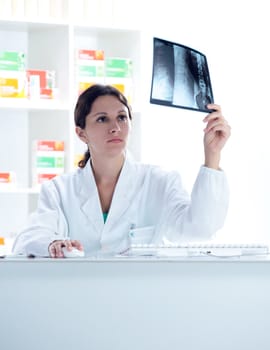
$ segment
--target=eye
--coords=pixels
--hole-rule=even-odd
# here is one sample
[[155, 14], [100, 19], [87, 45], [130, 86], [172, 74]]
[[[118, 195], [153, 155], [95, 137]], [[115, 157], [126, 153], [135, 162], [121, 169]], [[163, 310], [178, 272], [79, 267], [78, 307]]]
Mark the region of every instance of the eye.
[[123, 114], [124, 115], [119, 115], [118, 118], [118, 120], [122, 122], [127, 120], [127, 115]]
[[106, 122], [107, 118], [106, 116], [101, 116], [97, 118], [96, 121], [96, 122], [101, 123], [102, 123]]

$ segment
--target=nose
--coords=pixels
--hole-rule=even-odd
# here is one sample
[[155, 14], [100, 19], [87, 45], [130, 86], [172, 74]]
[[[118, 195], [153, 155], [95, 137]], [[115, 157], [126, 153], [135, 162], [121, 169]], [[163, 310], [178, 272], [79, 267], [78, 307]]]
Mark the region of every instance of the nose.
[[120, 126], [118, 122], [114, 122], [111, 126], [110, 131], [110, 133], [115, 133], [120, 131], [121, 130]]

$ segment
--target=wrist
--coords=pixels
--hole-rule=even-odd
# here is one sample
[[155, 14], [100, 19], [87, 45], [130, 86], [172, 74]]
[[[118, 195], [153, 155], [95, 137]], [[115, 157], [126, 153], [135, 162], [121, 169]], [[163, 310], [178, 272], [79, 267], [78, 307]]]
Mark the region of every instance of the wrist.
[[220, 154], [215, 154], [211, 155], [206, 155], [205, 158], [204, 166], [210, 168], [218, 170], [220, 170]]

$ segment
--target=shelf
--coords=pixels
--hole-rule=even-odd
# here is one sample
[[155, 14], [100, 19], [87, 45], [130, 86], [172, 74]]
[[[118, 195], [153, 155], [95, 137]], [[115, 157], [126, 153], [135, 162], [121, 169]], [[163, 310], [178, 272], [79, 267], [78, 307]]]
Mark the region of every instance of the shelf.
[[67, 111], [69, 110], [69, 106], [67, 106], [67, 104], [60, 102], [56, 100], [32, 100], [16, 98], [0, 98], [0, 112], [2, 109], [15, 110], [24, 110], [28, 111], [35, 110], [50, 110]]
[[123, 33], [128, 34], [133, 33], [140, 34], [140, 30], [135, 28], [135, 29], [130, 28], [128, 29], [123, 28], [119, 27], [113, 27], [107, 26], [109, 27], [95, 25], [95, 26], [80, 24], [82, 23], [77, 23], [73, 25], [72, 25], [74, 29], [75, 34], [80, 34], [78, 35], [86, 34], [90, 32], [95, 35], [99, 34], [100, 33], [104, 33], [109, 32], [114, 35], [116, 34], [120, 34], [121, 35]]
[[48, 21], [44, 19], [44, 21], [37, 21], [34, 19], [30, 19], [29, 21], [24, 19], [15, 18], [11, 20], [1, 19], [0, 17], [0, 30], [11, 31], [26, 31], [30, 30], [43, 29], [55, 27], [63, 27], [63, 26], [67, 27], [69, 23], [62, 21], [57, 21], [49, 19]]
[[14, 187], [6, 188], [3, 186], [2, 188], [0, 185], [0, 195], [3, 194], [38, 194], [40, 192], [39, 188], [20, 188]]

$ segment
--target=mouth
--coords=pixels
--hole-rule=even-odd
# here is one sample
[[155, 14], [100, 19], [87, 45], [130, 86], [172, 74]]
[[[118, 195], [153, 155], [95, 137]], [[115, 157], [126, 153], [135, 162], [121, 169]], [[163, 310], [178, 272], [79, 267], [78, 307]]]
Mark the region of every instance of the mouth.
[[106, 142], [110, 143], [119, 143], [123, 142], [123, 140], [119, 138], [113, 138], [115, 139], [111, 139]]

